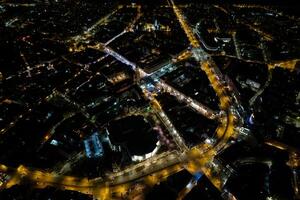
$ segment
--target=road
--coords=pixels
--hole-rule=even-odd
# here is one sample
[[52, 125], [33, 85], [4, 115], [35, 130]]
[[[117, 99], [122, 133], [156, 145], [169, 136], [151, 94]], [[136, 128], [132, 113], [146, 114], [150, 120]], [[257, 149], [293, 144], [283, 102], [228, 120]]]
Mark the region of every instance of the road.
[[[216, 65], [202, 49], [199, 43], [178, 7], [171, 1], [172, 7], [193, 48], [193, 55], [195, 59], [199, 61], [201, 68], [206, 74], [212, 86], [218, 97], [220, 102], [219, 106], [224, 114], [220, 116], [221, 120], [215, 133], [216, 137], [189, 149], [184, 144], [180, 136], [162, 109], [154, 94], [148, 96], [155, 106], [157, 114], [161, 120], [169, 130], [181, 151], [169, 151], [156, 155], [135, 165], [128, 167], [120, 172], [109, 174], [106, 177], [89, 180], [86, 178], [82, 178], [67, 176], [62, 176], [55, 174], [27, 168], [21, 165], [17, 169], [9, 168], [4, 165], [0, 165], [0, 171], [4, 174], [10, 175], [6, 182], [2, 183], [1, 188], [9, 188], [16, 184], [21, 184], [23, 180], [28, 180], [35, 184], [34, 187], [43, 188], [47, 186], [53, 186], [61, 189], [72, 190], [91, 195], [96, 199], [110, 199], [114, 197], [124, 197], [132, 184], [138, 181], [151, 186], [160, 182], [169, 176], [181, 170], [186, 169], [193, 174], [198, 173], [200, 170], [221, 191], [231, 170], [221, 164], [222, 163], [215, 159], [215, 156], [230, 145], [229, 140], [237, 137], [236, 127], [240, 122], [239, 116], [235, 108], [238, 105], [232, 101], [222, 74]], [[185, 101], [192, 107], [199, 112], [212, 118], [215, 113], [197, 102], [177, 91], [161, 81], [160, 80], [158, 85], [178, 98]], [[131, 69], [140, 74], [141, 79], [149, 75], [124, 57], [105, 45], [100, 44], [93, 47], [112, 56], [123, 63], [131, 67]]]
[[197, 112], [210, 119], [215, 119], [218, 117], [218, 113], [212, 110], [206, 106], [195, 100], [190, 97], [187, 96], [166, 83], [162, 81], [161, 81], [157, 84], [157, 88], [164, 91], [164, 92], [168, 93], [173, 96], [178, 100], [185, 103], [190, 107]]
[[[189, 106], [194, 110], [198, 112], [204, 116], [210, 119], [214, 119], [218, 116], [216, 112], [213, 111], [209, 108], [187, 96], [177, 90], [163, 81], [159, 79], [158, 80], [157, 87], [162, 89], [166, 92], [174, 96], [180, 101], [185, 103]], [[104, 45], [101, 45], [101, 47], [94, 47], [96, 46], [92, 47], [98, 49], [103, 49], [103, 51], [112, 56], [121, 62], [131, 67], [131, 69], [138, 73], [140, 78], [148, 77], [152, 75], [146, 73], [143, 69], [139, 68], [136, 64], [128, 60], [124, 57], [116, 52], [112, 49]]]

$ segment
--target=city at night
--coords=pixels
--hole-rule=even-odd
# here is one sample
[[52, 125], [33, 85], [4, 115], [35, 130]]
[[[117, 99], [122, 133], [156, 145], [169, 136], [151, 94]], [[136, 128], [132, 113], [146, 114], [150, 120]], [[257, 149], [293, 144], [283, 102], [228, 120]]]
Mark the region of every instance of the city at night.
[[256, 0], [49, 0], [0, 0], [0, 200], [300, 200], [300, 5], [286, 1]]

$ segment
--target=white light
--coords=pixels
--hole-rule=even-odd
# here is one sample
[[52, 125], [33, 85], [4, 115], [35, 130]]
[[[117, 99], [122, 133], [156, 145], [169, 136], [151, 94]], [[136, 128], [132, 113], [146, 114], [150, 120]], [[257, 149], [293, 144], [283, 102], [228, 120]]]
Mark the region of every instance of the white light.
[[50, 143], [51, 145], [58, 146], [58, 141], [53, 139]]

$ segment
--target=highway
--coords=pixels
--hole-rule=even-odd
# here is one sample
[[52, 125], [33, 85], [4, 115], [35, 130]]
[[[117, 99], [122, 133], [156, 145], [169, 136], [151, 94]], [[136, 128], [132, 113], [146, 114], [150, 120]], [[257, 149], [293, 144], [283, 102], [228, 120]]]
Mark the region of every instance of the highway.
[[201, 47], [199, 42], [194, 35], [193, 32], [185, 20], [184, 17], [179, 9], [175, 4], [173, 0], [170, 0], [171, 4], [175, 14], [176, 14], [177, 18], [179, 21], [182, 28], [186, 34], [190, 42], [192, 47], [197, 48]]
[[198, 29], [199, 23], [197, 23], [195, 28], [193, 28], [193, 33], [194, 33], [198, 36], [199, 40], [205, 49], [211, 51], [218, 51], [219, 49], [219, 47], [212, 47], [207, 45], [201, 36], [200, 33]]
[[115, 36], [105, 43], [105, 46], [109, 45], [112, 42], [121, 36], [130, 31], [133, 31], [134, 26], [136, 23], [140, 18], [142, 16], [141, 7], [140, 5], [136, 5], [137, 9], [137, 13], [138, 12], [135, 18], [122, 32]]
[[121, 5], [114, 10], [112, 12], [101, 18], [90, 27], [86, 30], [82, 33], [84, 34], [77, 35], [70, 38], [69, 41], [70, 42], [74, 43], [74, 47], [75, 46], [81, 42], [87, 41], [88, 39], [96, 34], [99, 27], [100, 26], [109, 20], [110, 17], [112, 16], [122, 8], [124, 7]]
[[161, 81], [157, 84], [157, 88], [164, 91], [164, 92], [168, 93], [173, 96], [177, 98], [180, 102], [184, 102], [185, 103], [190, 107], [197, 112], [210, 119], [215, 119], [218, 117], [218, 113], [217, 113], [206, 106], [195, 100], [190, 97], [189, 97], [175, 89], [175, 88], [162, 81]]
[[[157, 88], [163, 89], [166, 92], [174, 96], [180, 101], [185, 103], [189, 106], [194, 110], [206, 117], [210, 119], [215, 119], [218, 115], [218, 114], [202, 104], [197, 101], [192, 99], [193, 98], [188, 97], [174, 88], [163, 81], [159, 79], [157, 84]], [[110, 48], [106, 46], [102, 45], [100, 49], [103, 49], [103, 51], [112, 56], [121, 62], [131, 67], [131, 69], [138, 73], [140, 78], [143, 78], [151, 75], [147, 73], [142, 69], [140, 68], [134, 63], [130, 61]], [[99, 47], [96, 48], [99, 49]]]
[[185, 143], [181, 137], [179, 133], [174, 126], [170, 120], [161, 107], [156, 99], [152, 99], [153, 104], [157, 106], [154, 106], [154, 110], [155, 110], [158, 117], [167, 129], [169, 133], [172, 137], [178, 148], [183, 152], [187, 150], [188, 150], [188, 148], [185, 144]]
[[226, 181], [226, 176], [223, 172], [229, 172], [222, 165], [216, 166], [214, 158], [218, 153], [229, 146], [228, 142], [230, 138], [235, 138], [238, 134], [235, 129], [238, 121], [239, 121], [239, 117], [234, 107], [237, 106], [231, 100], [230, 94], [227, 89], [225, 81], [222, 74], [216, 65], [207, 53], [201, 48], [200, 44], [193, 33], [193, 31], [186, 21], [186, 18], [175, 4], [173, 0], [170, 0], [172, 7], [177, 18], [188, 38], [193, 49], [192, 51], [194, 58], [200, 62], [201, 69], [205, 72], [214, 90], [219, 98], [219, 106], [222, 111], [226, 111], [227, 116], [222, 118], [219, 126], [216, 130], [216, 138], [219, 140], [214, 144], [205, 144], [204, 149], [208, 149], [204, 152], [200, 150], [203, 150], [202, 144], [195, 147], [194, 151], [201, 155], [199, 158], [198, 163], [190, 165], [186, 169], [193, 174], [197, 173], [198, 171], [202, 171], [218, 189], [222, 190], [223, 185]]

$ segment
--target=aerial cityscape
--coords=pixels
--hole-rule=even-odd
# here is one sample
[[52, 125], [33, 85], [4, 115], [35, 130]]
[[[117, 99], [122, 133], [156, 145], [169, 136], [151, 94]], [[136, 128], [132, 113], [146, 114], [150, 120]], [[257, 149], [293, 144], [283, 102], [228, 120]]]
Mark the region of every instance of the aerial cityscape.
[[292, 4], [271, 3], [266, 0], [254, 1], [160, 0], [0, 0], [0, 200], [211, 200], [296, 200], [300, 198], [300, 7]]

